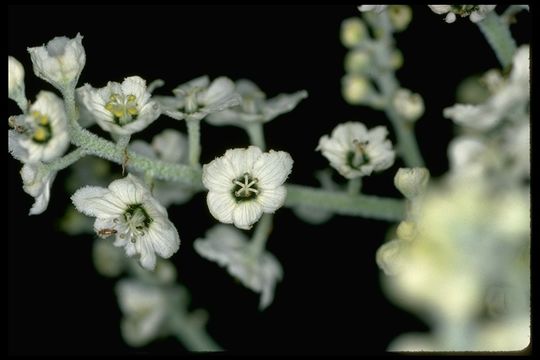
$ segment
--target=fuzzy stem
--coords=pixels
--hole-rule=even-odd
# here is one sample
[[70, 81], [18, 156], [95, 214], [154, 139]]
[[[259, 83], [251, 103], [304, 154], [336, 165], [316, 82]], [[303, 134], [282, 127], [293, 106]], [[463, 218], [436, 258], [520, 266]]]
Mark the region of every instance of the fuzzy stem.
[[258, 223], [256, 228], [250, 245], [254, 255], [257, 256], [264, 251], [267, 240], [270, 233], [271, 233], [273, 216], [272, 214], [264, 214], [261, 219]]
[[362, 179], [360, 178], [356, 178], [354, 179], [350, 179], [347, 185], [347, 193], [351, 195], [355, 195], [359, 193], [361, 189], [362, 185]]
[[82, 148], [78, 148], [73, 151], [62, 157], [57, 159], [50, 163], [44, 164], [46, 168], [50, 171], [58, 171], [68, 167], [86, 155], [86, 151]]
[[512, 36], [507, 24], [503, 23], [495, 11], [490, 11], [483, 20], [477, 23], [483, 34], [495, 53], [499, 61], [504, 68], [508, 68], [512, 63], [512, 57], [516, 50], [516, 44]]

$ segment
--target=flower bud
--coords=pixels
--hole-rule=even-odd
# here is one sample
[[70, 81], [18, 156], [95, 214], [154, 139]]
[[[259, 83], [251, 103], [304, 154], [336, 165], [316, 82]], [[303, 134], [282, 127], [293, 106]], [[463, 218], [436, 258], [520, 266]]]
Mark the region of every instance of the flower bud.
[[396, 231], [397, 236], [400, 240], [411, 241], [416, 237], [417, 231], [416, 225], [414, 222], [410, 221], [402, 221], [399, 225]]
[[410, 7], [405, 5], [390, 5], [387, 11], [388, 12], [390, 21], [393, 27], [396, 32], [400, 32], [406, 29], [410, 23], [412, 18], [412, 11]]
[[362, 76], [356, 75], [347, 75], [342, 80], [342, 94], [345, 100], [350, 104], [357, 105], [365, 103], [369, 96], [371, 92], [371, 86], [368, 79]]
[[422, 116], [424, 112], [424, 105], [422, 97], [418, 94], [412, 92], [406, 89], [399, 89], [395, 94], [393, 101], [393, 105], [397, 112], [399, 114], [408, 121], [413, 122]]
[[349, 48], [354, 47], [365, 39], [368, 33], [365, 25], [363, 21], [358, 18], [350, 18], [343, 21], [341, 25], [341, 41], [343, 45]]
[[345, 68], [346, 72], [350, 73], [359, 74], [366, 72], [366, 71], [370, 65], [370, 56], [368, 52], [364, 50], [354, 50], [347, 53], [345, 57]]
[[424, 168], [417, 167], [415, 168], [400, 168], [396, 174], [394, 178], [394, 183], [396, 187], [406, 198], [411, 199], [415, 198], [424, 191], [427, 186], [429, 179], [430, 175], [428, 169]]

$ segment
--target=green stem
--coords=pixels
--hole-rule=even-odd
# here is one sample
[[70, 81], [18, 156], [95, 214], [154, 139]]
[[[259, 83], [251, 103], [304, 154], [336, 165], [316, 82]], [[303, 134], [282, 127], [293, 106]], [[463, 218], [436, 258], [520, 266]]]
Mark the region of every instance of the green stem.
[[285, 201], [285, 206], [290, 207], [301, 205], [306, 205], [329, 211], [339, 215], [360, 216], [367, 218], [371, 218], [392, 221], [398, 221], [404, 218], [405, 212], [405, 204], [404, 200], [366, 195], [358, 195], [352, 196], [346, 193], [329, 191], [297, 185], [289, 184], [287, 187], [287, 197]]
[[[374, 80], [379, 88], [383, 96], [386, 100], [385, 113], [392, 125], [397, 137], [398, 149], [407, 167], [424, 167], [424, 162], [418, 146], [414, 132], [413, 124], [412, 124], [402, 117], [395, 111], [392, 104], [392, 100], [400, 86], [398, 80], [396, 79], [395, 72], [388, 69], [382, 69], [379, 74], [374, 76]], [[383, 12], [378, 16], [381, 33], [380, 48], [374, 52], [377, 62], [383, 64], [387, 62], [390, 57], [393, 46], [392, 28], [387, 13]]]
[[128, 145], [131, 138], [131, 136], [129, 135], [122, 135], [117, 138], [116, 143], [117, 148], [121, 151], [124, 152], [126, 151]]
[[504, 68], [508, 68], [512, 63], [512, 59], [516, 49], [516, 44], [512, 36], [507, 24], [503, 23], [495, 11], [491, 11], [483, 20], [477, 23], [483, 34], [495, 53], [499, 61]]
[[60, 158], [57, 159], [50, 163], [44, 164], [47, 169], [51, 171], [58, 171], [68, 167], [86, 155], [86, 151], [81, 148], [77, 148], [77, 149]]
[[[355, 196], [298, 185], [287, 185], [288, 193], [285, 206], [292, 207], [300, 205], [308, 205], [327, 210], [338, 214], [365, 217], [393, 221], [402, 219], [404, 214], [404, 200], [371, 196]], [[129, 162], [127, 168], [142, 172], [151, 172], [156, 179], [178, 182], [190, 188], [191, 191], [205, 191], [202, 181], [202, 172], [199, 168], [195, 168], [185, 165], [169, 163], [153, 159], [128, 151]], [[124, 154], [117, 149], [116, 144], [99, 137], [80, 126], [77, 121], [77, 112], [72, 95], [64, 94], [69, 122], [70, 137], [73, 144], [82, 148], [86, 154], [97, 156], [119, 164], [124, 160]]]
[[256, 228], [250, 245], [253, 252], [253, 255], [257, 256], [264, 251], [267, 239], [272, 230], [272, 226], [273, 214], [264, 214], [261, 219], [258, 223]]
[[191, 166], [196, 167], [201, 167], [199, 162], [201, 150], [200, 141], [200, 120], [186, 119], [187, 128], [188, 132], [189, 150], [189, 162]]
[[347, 185], [347, 193], [351, 195], [355, 195], [359, 193], [361, 189], [362, 183], [362, 179], [360, 178], [356, 178], [354, 179], [350, 179]]
[[248, 124], [244, 128], [249, 136], [250, 142], [250, 143], [258, 147], [264, 152], [266, 147], [263, 129], [263, 124], [256, 122]]
[[195, 326], [191, 326], [188, 322], [190, 319], [184, 314], [174, 310], [170, 315], [169, 319], [171, 328], [176, 336], [186, 347], [189, 351], [221, 351], [222, 349], [206, 332], [203, 327]]

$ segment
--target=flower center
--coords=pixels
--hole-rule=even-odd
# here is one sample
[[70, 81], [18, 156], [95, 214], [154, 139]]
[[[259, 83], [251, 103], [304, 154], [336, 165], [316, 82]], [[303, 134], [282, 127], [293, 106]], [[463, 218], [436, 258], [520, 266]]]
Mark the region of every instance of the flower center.
[[114, 93], [110, 95], [109, 102], [106, 103], [105, 108], [107, 110], [114, 116], [114, 122], [121, 126], [125, 125], [137, 119], [138, 113], [139, 115], [137, 99], [135, 95], [129, 95], [125, 96], [121, 94]]
[[243, 176], [233, 180], [234, 187], [232, 192], [237, 201], [241, 201], [250, 200], [256, 197], [259, 192], [257, 187], [258, 179], [250, 177], [250, 174], [246, 173]]
[[193, 87], [186, 93], [185, 98], [185, 104], [184, 108], [186, 113], [190, 114], [194, 113], [198, 110], [199, 106], [198, 101], [198, 94], [204, 89], [200, 87]]
[[34, 131], [32, 136], [32, 140], [37, 143], [43, 144], [48, 142], [52, 136], [52, 131], [49, 120], [47, 116], [37, 111], [32, 111], [31, 115], [34, 121]]
[[471, 14], [474, 11], [478, 10], [478, 6], [476, 5], [452, 5], [452, 12], [453, 12], [459, 15], [464, 16]]
[[363, 164], [369, 163], [370, 159], [367, 153], [366, 148], [368, 142], [361, 142], [355, 138], [353, 141], [354, 150], [347, 152], [346, 161], [347, 165], [354, 169], [359, 169]]
[[144, 236], [146, 231], [149, 227], [153, 220], [148, 214], [142, 205], [143, 204], [130, 204], [123, 215], [113, 221], [118, 225], [118, 232], [121, 239], [126, 238], [134, 244], [139, 236]]

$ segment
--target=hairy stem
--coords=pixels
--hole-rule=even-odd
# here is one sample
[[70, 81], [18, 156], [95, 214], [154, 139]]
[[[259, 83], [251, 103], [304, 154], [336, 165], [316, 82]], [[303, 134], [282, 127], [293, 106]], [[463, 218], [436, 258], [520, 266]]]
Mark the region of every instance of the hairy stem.
[[86, 155], [86, 151], [82, 148], [78, 148], [62, 157], [57, 159], [50, 163], [44, 164], [46, 168], [47, 168], [51, 171], [58, 171], [68, 167]]

